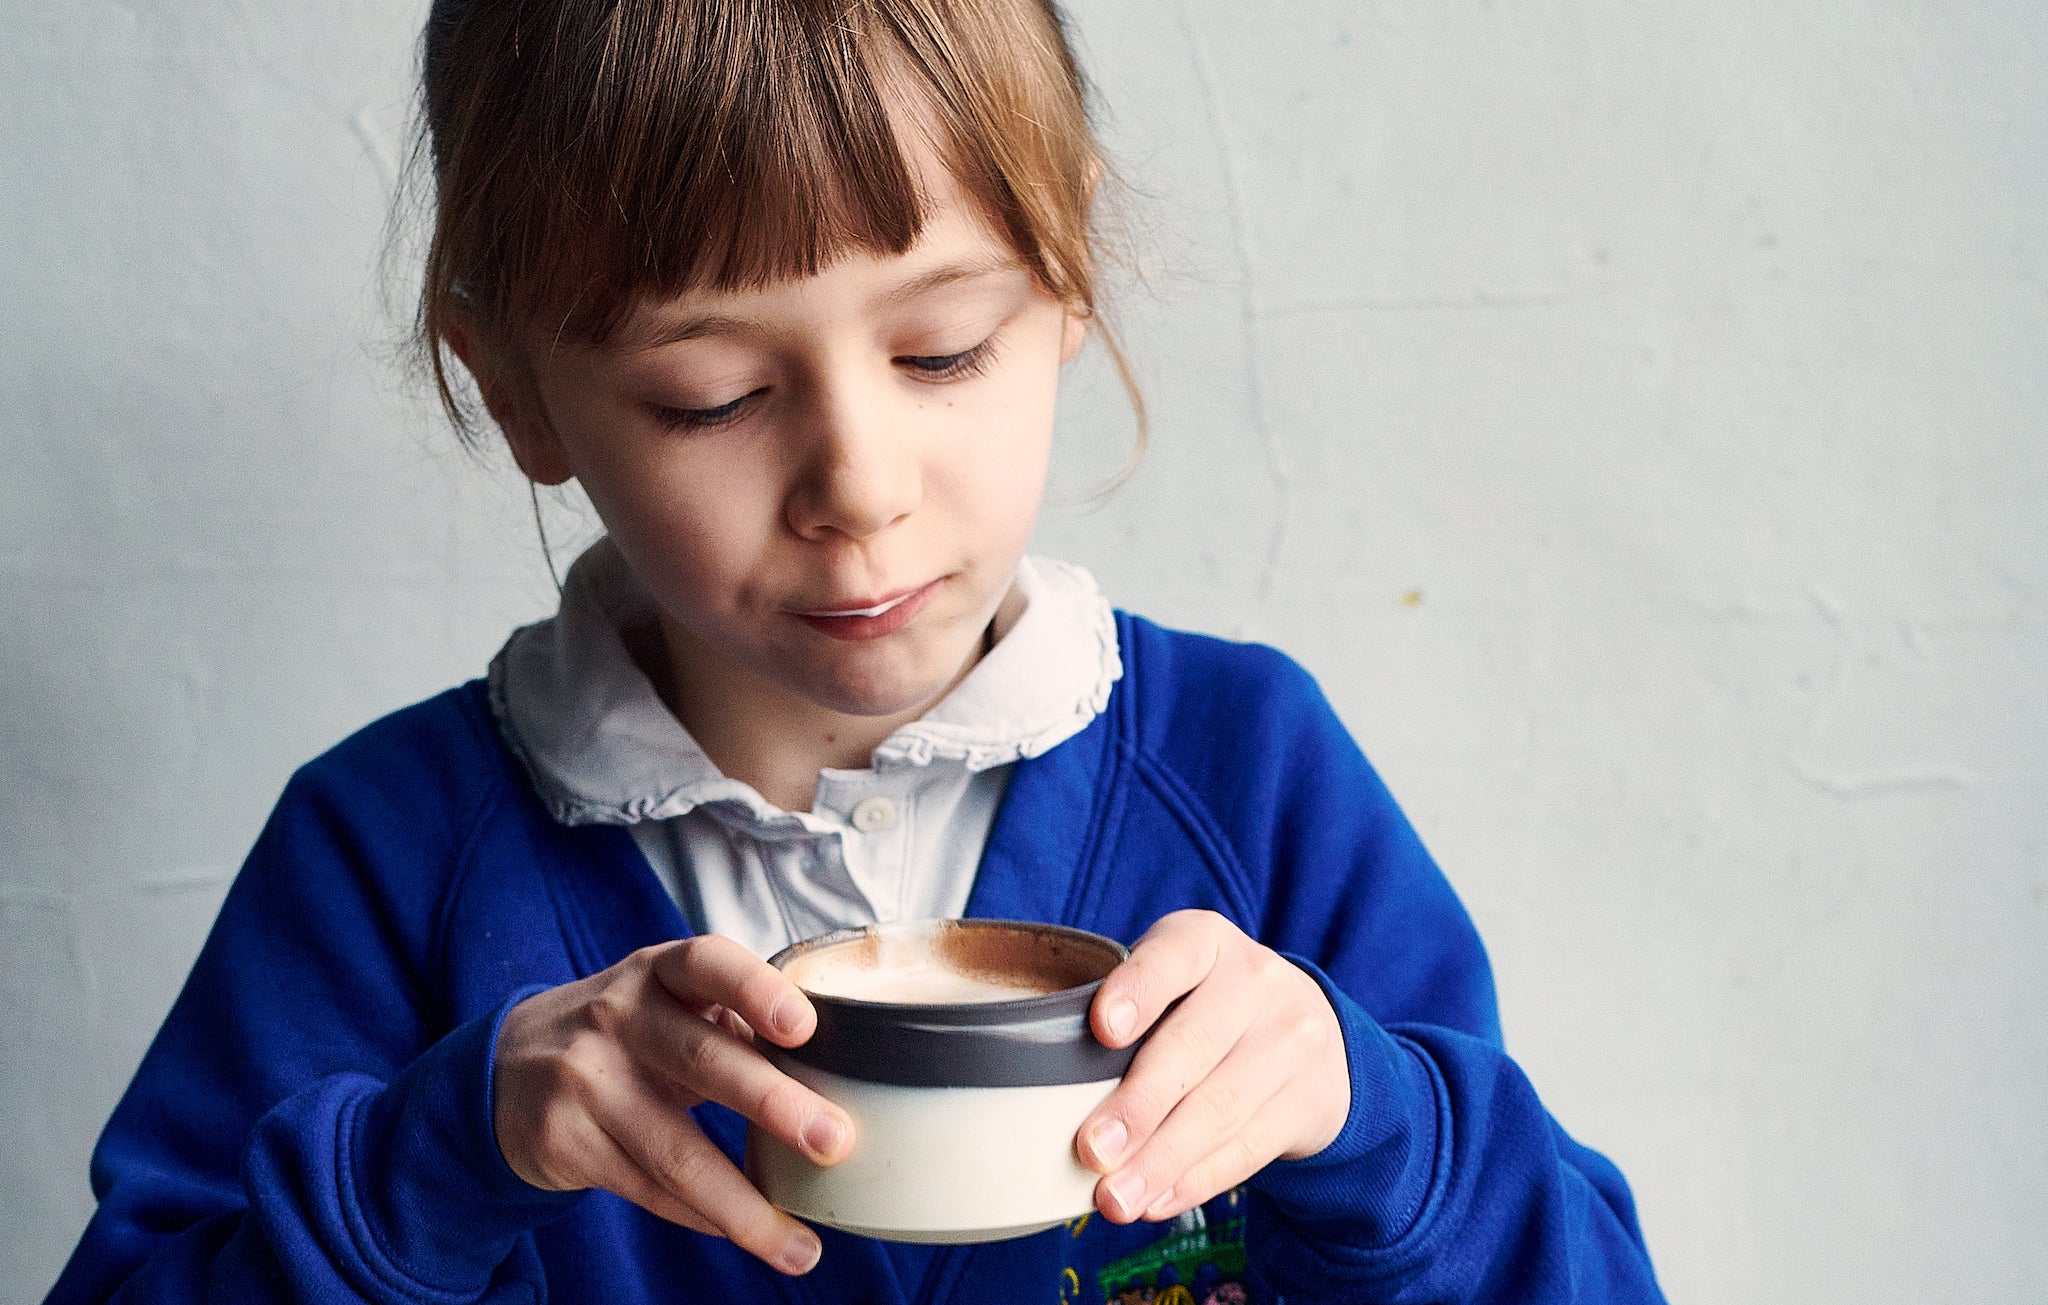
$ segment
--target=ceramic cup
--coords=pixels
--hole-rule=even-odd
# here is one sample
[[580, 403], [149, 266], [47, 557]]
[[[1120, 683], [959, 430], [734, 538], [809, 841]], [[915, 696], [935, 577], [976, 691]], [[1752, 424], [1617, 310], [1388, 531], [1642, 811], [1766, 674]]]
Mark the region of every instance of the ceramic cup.
[[793, 1050], [755, 1043], [777, 1066], [847, 1110], [858, 1130], [853, 1151], [837, 1165], [820, 1167], [758, 1128], [747, 1131], [747, 1173], [772, 1203], [798, 1217], [854, 1233], [892, 1240], [938, 1243], [989, 1241], [1038, 1231], [1091, 1211], [1097, 1176], [1075, 1158], [1077, 1128], [1124, 1075], [1137, 1046], [1112, 1051], [1096, 1040], [1088, 1024], [1088, 1008], [1102, 980], [1127, 954], [1114, 940], [1064, 927], [1015, 921], [951, 920], [901, 923], [840, 931], [796, 944], [770, 959], [809, 995], [818, 1017], [814, 1036]]

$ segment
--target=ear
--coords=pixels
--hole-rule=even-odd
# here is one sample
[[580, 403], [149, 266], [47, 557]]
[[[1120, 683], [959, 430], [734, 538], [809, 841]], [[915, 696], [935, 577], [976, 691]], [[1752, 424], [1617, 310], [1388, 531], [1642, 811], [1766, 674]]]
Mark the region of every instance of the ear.
[[1061, 364], [1069, 362], [1077, 355], [1085, 342], [1093, 315], [1092, 311], [1079, 305], [1070, 305], [1065, 309], [1061, 346]]
[[[1085, 342], [1094, 314], [1092, 309], [1076, 304], [1069, 304], [1066, 309], [1061, 348], [1061, 360], [1063, 364], [1072, 360], [1078, 353]], [[1090, 150], [1086, 163], [1086, 201], [1084, 207], [1091, 210], [1097, 196], [1104, 169], [1101, 157]], [[1092, 249], [1087, 254], [1092, 264], [1093, 253]]]
[[487, 411], [504, 435], [518, 467], [530, 480], [542, 485], [560, 485], [575, 475], [549, 420], [529, 365], [512, 351], [486, 346], [480, 335], [466, 323], [449, 327], [446, 337], [449, 346], [475, 380]]

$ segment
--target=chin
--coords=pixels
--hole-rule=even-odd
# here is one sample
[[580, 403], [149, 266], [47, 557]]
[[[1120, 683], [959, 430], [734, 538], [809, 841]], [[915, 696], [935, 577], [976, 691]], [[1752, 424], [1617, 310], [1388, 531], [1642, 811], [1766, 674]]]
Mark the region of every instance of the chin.
[[871, 683], [855, 685], [837, 684], [820, 689], [814, 685], [810, 696], [820, 705], [845, 715], [871, 718], [886, 717], [921, 711], [935, 702], [945, 690], [948, 683], [944, 678], [927, 683]]
[[808, 680], [806, 696], [822, 706], [851, 716], [884, 717], [919, 711], [933, 704], [948, 690], [958, 672], [958, 662], [950, 663], [942, 670], [929, 669], [923, 665], [907, 665], [895, 658], [850, 658]]

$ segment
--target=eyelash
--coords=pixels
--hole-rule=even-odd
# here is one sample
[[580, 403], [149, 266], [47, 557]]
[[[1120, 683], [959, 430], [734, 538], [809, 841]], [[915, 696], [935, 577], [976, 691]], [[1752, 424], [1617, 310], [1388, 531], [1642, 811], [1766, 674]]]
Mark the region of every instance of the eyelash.
[[[950, 355], [908, 355], [898, 357], [895, 361], [908, 364], [921, 380], [928, 382], [962, 380], [983, 374], [995, 359], [996, 339], [992, 336], [969, 350]], [[715, 408], [693, 409], [662, 406], [657, 408], [658, 417], [667, 430], [709, 430], [733, 424], [742, 416], [745, 405], [762, 391], [756, 390]]]
[[678, 408], [664, 405], [657, 407], [657, 414], [664, 427], [671, 431], [685, 429], [711, 429], [730, 424], [738, 418], [741, 408], [755, 393], [751, 392], [716, 408], [704, 409]]
[[[910, 364], [925, 377], [933, 379], [962, 379], [983, 374], [993, 361], [996, 350], [996, 337], [991, 336], [972, 348], [957, 354], [938, 356], [906, 356], [898, 360]], [[930, 363], [939, 363], [937, 367], [926, 367]]]

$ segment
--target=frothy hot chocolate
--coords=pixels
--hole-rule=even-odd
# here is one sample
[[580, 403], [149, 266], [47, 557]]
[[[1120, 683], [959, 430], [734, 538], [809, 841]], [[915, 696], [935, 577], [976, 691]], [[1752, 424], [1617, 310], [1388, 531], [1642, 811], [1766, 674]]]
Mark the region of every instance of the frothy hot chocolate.
[[950, 921], [884, 929], [858, 938], [805, 950], [784, 962], [785, 971], [797, 985], [813, 995], [881, 1003], [934, 1005], [1002, 1002], [1057, 992], [1102, 978], [1117, 957], [1048, 933], [976, 922], [970, 926]]
[[796, 979], [800, 987], [814, 994], [867, 1001], [906, 1004], [956, 1004], [1012, 1000], [1060, 990], [1052, 984], [1007, 976], [989, 977], [961, 972], [935, 960], [925, 959], [904, 965], [869, 968], [851, 965], [820, 965]]

